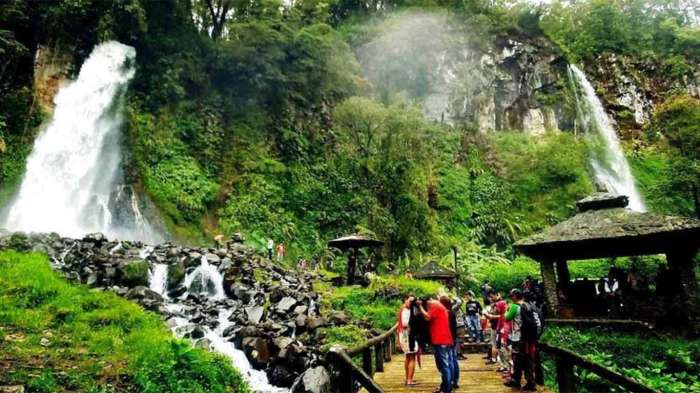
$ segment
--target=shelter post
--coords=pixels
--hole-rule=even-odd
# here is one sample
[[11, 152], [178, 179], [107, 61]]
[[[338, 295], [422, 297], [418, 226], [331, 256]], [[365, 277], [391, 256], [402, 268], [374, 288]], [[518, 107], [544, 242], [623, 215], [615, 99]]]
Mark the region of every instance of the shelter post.
[[693, 258], [698, 251], [696, 248], [680, 248], [668, 252], [666, 255], [668, 264], [671, 270], [675, 273], [674, 276], [678, 278], [679, 282], [674, 284], [679, 285], [685, 298], [690, 299], [698, 295], [698, 288], [694, 268], [694, 262]]
[[557, 285], [555, 272], [554, 261], [545, 259], [540, 261], [541, 274], [548, 310], [550, 315], [557, 315], [559, 307], [558, 302], [558, 298], [556, 289]]
[[569, 272], [567, 260], [562, 259], [556, 261], [557, 282], [559, 287], [564, 291], [564, 294], [568, 294], [570, 283], [570, 272]]

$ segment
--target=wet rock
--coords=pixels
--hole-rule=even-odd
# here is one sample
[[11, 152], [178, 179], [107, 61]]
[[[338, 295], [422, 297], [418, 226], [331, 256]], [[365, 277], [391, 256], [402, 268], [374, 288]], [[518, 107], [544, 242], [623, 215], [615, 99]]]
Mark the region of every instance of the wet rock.
[[217, 265], [219, 264], [221, 260], [219, 256], [213, 253], [208, 253], [204, 255], [204, 256], [210, 264]]
[[280, 350], [284, 350], [285, 349], [295, 341], [295, 340], [290, 337], [286, 337], [282, 336], [284, 337], [279, 337], [273, 340], [274, 345]]
[[322, 317], [312, 317], [311, 319], [310, 317], [307, 323], [307, 327], [310, 329], [315, 329], [323, 326], [326, 325], [326, 320]]
[[28, 236], [22, 232], [15, 232], [10, 236], [8, 245], [9, 247], [18, 251], [29, 251], [33, 245], [30, 244]]
[[206, 338], [201, 338], [196, 342], [195, 347], [203, 349], [208, 350], [210, 349], [212, 344], [211, 340], [210, 340]]
[[25, 389], [23, 385], [10, 385], [6, 386], [0, 386], [0, 393], [24, 393]]
[[241, 244], [245, 242], [245, 237], [240, 233], [235, 233], [231, 236], [231, 240], [234, 244], [235, 243]]
[[318, 367], [311, 368], [305, 371], [300, 378], [299, 383], [296, 383], [292, 392], [293, 393], [326, 393], [330, 392], [331, 386], [330, 374], [328, 372], [323, 366], [316, 366]]
[[306, 314], [308, 307], [304, 305], [300, 305], [295, 307], [293, 312], [296, 314]]
[[185, 334], [185, 337], [189, 338], [194, 340], [199, 339], [204, 337], [206, 332], [205, 331], [201, 326], [195, 326], [192, 330]]
[[93, 287], [91, 286], [95, 286], [98, 282], [98, 276], [96, 272], [93, 272], [89, 274], [87, 279], [86, 282], [87, 285]]
[[266, 365], [270, 359], [270, 350], [268, 342], [266, 339], [258, 337], [244, 337], [241, 342], [242, 348], [251, 363], [256, 367], [262, 367]]
[[291, 387], [296, 379], [298, 375], [288, 367], [283, 364], [277, 364], [270, 368], [267, 372], [268, 379], [270, 383], [276, 386], [285, 387]]
[[182, 261], [178, 261], [168, 267], [167, 282], [167, 286], [170, 290], [174, 288], [184, 280], [185, 276], [185, 266]]
[[308, 319], [309, 318], [305, 315], [301, 314], [295, 318], [295, 323], [297, 327], [305, 327], [307, 323]]

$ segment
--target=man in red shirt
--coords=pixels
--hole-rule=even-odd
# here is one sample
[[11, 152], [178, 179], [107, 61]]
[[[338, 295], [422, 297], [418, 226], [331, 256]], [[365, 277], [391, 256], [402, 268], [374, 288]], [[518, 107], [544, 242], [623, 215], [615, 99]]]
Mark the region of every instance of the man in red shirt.
[[435, 298], [432, 297], [427, 301], [428, 311], [425, 310], [423, 302], [419, 300], [417, 303], [421, 313], [429, 324], [429, 328], [431, 343], [433, 347], [437, 367], [441, 374], [441, 383], [439, 392], [444, 393], [452, 393], [452, 379], [453, 381], [451, 358], [451, 347], [453, 343], [453, 339], [450, 328], [449, 317], [448, 310]]

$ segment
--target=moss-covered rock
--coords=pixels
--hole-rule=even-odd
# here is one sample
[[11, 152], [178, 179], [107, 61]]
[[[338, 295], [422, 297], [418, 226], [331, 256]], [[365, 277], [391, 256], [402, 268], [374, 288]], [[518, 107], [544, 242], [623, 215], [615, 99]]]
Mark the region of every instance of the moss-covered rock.
[[123, 264], [120, 268], [122, 284], [129, 287], [142, 286], [147, 286], [149, 281], [149, 264], [143, 260], [134, 260]]
[[175, 288], [185, 277], [185, 267], [183, 262], [181, 261], [169, 266], [167, 278], [167, 283], [168, 289]]

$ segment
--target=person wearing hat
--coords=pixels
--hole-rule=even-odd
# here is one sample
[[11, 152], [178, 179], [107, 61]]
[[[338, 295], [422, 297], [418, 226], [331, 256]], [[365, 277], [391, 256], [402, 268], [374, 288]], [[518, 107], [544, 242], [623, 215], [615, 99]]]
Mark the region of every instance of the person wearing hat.
[[480, 303], [475, 299], [473, 291], [469, 290], [466, 294], [466, 324], [468, 328], [470, 333], [470, 337], [477, 342], [482, 342], [484, 338], [483, 337], [483, 332], [481, 328], [480, 316], [482, 312], [482, 307]]

